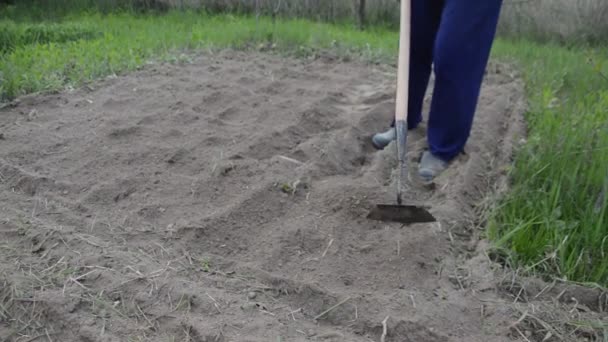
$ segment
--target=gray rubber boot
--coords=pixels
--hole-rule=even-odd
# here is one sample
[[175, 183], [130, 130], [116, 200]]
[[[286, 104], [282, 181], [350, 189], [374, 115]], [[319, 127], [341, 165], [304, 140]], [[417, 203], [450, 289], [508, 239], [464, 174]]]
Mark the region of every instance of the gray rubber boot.
[[430, 181], [436, 177], [447, 168], [449, 164], [443, 160], [435, 156], [431, 153], [429, 151], [425, 151], [422, 156], [419, 166], [419, 175], [426, 181]]
[[372, 143], [375, 148], [379, 150], [383, 150], [390, 142], [396, 139], [396, 134], [395, 129], [396, 128], [392, 127], [391, 128], [384, 132], [380, 133], [376, 133], [372, 138]]

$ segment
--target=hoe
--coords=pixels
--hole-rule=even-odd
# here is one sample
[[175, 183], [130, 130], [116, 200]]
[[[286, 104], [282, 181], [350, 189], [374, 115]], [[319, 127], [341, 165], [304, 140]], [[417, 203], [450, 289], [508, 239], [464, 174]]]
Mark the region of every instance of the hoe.
[[397, 204], [378, 204], [368, 215], [368, 219], [397, 222], [406, 224], [437, 221], [424, 207], [411, 205], [403, 205], [402, 195], [403, 183], [407, 177], [406, 158], [407, 124], [408, 93], [409, 79], [410, 43], [411, 23], [411, 0], [401, 0], [400, 28], [398, 77], [396, 101], [395, 122], [397, 149], [398, 169], [397, 192]]

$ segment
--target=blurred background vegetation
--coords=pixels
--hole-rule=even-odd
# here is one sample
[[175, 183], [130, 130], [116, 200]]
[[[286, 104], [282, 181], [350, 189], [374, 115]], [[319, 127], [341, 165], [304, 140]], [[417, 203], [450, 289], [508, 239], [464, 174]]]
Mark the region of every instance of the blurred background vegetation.
[[[15, 19], [26, 18], [37, 20], [47, 20], [58, 19], [70, 14], [94, 11], [108, 13], [128, 10], [137, 13], [153, 12], [162, 13], [174, 9], [204, 10], [209, 13], [223, 13], [273, 15], [294, 18], [304, 18], [332, 23], [355, 22], [361, 29], [365, 24], [387, 26], [395, 28], [398, 24], [399, 0], [1, 0], [0, 4], [11, 5], [8, 10], [4, 9], [4, 16]], [[505, 0], [499, 30], [501, 35], [516, 37], [523, 36], [543, 41], [576, 42], [582, 41], [596, 43], [608, 40], [608, 1], [602, 0]]]

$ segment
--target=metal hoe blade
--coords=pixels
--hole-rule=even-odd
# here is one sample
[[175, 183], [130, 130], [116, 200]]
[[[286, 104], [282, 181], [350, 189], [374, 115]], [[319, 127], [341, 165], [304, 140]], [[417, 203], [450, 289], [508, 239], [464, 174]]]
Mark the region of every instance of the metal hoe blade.
[[368, 214], [368, 218], [376, 220], [387, 221], [393, 221], [402, 223], [433, 222], [437, 220], [425, 209], [421, 207], [409, 205], [402, 205], [402, 192], [404, 181], [407, 177], [406, 158], [407, 122], [409, 67], [410, 32], [411, 10], [411, 0], [401, 0], [400, 31], [397, 94], [395, 112], [395, 127], [397, 138], [397, 157], [399, 165], [397, 185], [397, 205], [379, 205]]
[[407, 177], [406, 156], [407, 124], [404, 120], [399, 120], [395, 123], [397, 136], [397, 157], [399, 164], [397, 187], [397, 205], [379, 204], [368, 214], [368, 218], [373, 220], [399, 222], [404, 224], [433, 222], [437, 221], [425, 208], [412, 205], [402, 205], [402, 190], [404, 185], [403, 180]]
[[385, 221], [396, 222], [406, 224], [435, 222], [436, 220], [427, 210], [419, 206], [407, 205], [390, 205], [380, 204], [371, 210], [367, 217], [369, 219], [381, 221]]
[[397, 139], [397, 144], [396, 148], [397, 152], [398, 166], [397, 195], [397, 202], [400, 206], [402, 203], [402, 198], [403, 180], [407, 177], [406, 158], [406, 153], [407, 131], [407, 124], [405, 120], [397, 120], [395, 124]]

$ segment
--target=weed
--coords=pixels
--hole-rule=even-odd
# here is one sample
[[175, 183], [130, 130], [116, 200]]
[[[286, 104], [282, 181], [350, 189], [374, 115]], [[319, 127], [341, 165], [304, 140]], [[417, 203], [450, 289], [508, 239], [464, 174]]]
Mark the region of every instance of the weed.
[[284, 183], [280, 185], [281, 192], [282, 190], [284, 193], [291, 194], [294, 192], [294, 188], [289, 184], [288, 183]]
[[210, 260], [206, 259], [202, 259], [204, 260], [201, 260], [201, 265], [203, 272], [205, 272], [207, 273], [211, 271], [211, 264]]

